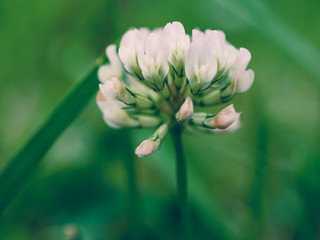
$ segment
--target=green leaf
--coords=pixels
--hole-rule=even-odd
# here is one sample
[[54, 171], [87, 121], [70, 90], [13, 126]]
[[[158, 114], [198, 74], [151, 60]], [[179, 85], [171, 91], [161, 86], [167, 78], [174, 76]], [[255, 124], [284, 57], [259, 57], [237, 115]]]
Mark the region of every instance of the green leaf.
[[79, 84], [66, 96], [53, 112], [49, 118], [44, 124], [29, 140], [15, 156], [8, 163], [2, 170], [0, 174], [0, 214], [2, 214], [5, 209], [14, 198], [36, 168], [41, 160], [64, 130], [68, 127], [86, 105], [98, 89], [97, 71], [99, 66], [103, 62], [104, 58], [99, 58], [92, 68]]

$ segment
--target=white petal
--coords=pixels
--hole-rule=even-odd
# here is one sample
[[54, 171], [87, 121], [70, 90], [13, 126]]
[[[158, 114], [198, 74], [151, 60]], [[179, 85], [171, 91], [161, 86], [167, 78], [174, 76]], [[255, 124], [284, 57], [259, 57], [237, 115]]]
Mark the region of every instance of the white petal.
[[238, 52], [235, 47], [231, 46], [232, 45], [227, 45], [225, 49], [224, 48], [225, 63], [225, 67], [228, 68], [232, 67], [237, 59], [237, 56]]
[[192, 89], [196, 91], [207, 88], [211, 82], [217, 72], [217, 59], [214, 54], [212, 50], [212, 46], [208, 42], [208, 40], [204, 38], [199, 39], [192, 42], [188, 51], [185, 64], [186, 70], [186, 74]]
[[122, 38], [120, 42], [119, 52], [119, 56], [127, 71], [134, 73], [139, 67], [137, 60], [137, 55], [143, 53], [144, 51], [144, 44], [146, 36], [149, 34], [149, 30], [145, 28], [143, 28], [139, 30], [137, 29], [133, 29], [126, 32]]
[[115, 99], [117, 97], [117, 93], [115, 89], [114, 85], [111, 80], [106, 81], [104, 84], [99, 84], [99, 88], [102, 94], [106, 97], [111, 99]]
[[107, 81], [108, 80], [110, 80], [112, 76], [116, 74], [113, 69], [112, 69], [110, 65], [106, 64], [101, 66], [100, 66], [98, 70], [98, 77], [99, 81], [103, 83]]
[[117, 72], [117, 75], [115, 77], [121, 76], [122, 72], [122, 65], [119, 57], [116, 51], [116, 45], [112, 44], [106, 48], [106, 54], [110, 62], [111, 67]]
[[165, 35], [168, 39], [169, 41], [178, 42], [176, 41], [181, 41], [185, 36], [185, 30], [183, 26], [180, 22], [171, 22], [173, 23], [169, 23], [165, 26], [163, 31]]
[[111, 127], [119, 128], [120, 127], [137, 127], [140, 125], [139, 121], [133, 119], [122, 109], [120, 108], [124, 105], [121, 102], [113, 100], [105, 96], [99, 91], [97, 95], [97, 104], [101, 110], [103, 114], [103, 117], [106, 123]]
[[190, 45], [190, 38], [189, 36], [185, 34], [185, 31], [183, 25], [179, 22], [175, 22], [171, 23], [168, 23], [164, 28], [163, 34], [169, 46], [169, 49], [168, 60], [178, 72], [181, 72], [183, 68], [185, 57]]
[[167, 59], [168, 57], [168, 45], [164, 38], [160, 35], [156, 33], [151, 33], [146, 37], [145, 42], [145, 53], [138, 53], [138, 61], [143, 75], [146, 80], [160, 88], [162, 88], [164, 78], [165, 78], [169, 71], [169, 67]]
[[251, 59], [251, 54], [248, 50], [244, 48], [240, 48], [239, 53], [237, 66], [237, 70], [235, 71], [240, 72], [241, 72], [245, 70], [247, 67]]
[[204, 33], [197, 29], [193, 29], [192, 32], [192, 41], [193, 41], [204, 38], [205, 37]]
[[243, 74], [239, 76], [239, 78], [236, 84], [236, 88], [237, 92], [244, 92], [248, 90], [252, 85], [254, 80], [254, 74], [253, 70], [249, 69], [249, 70], [243, 72]]

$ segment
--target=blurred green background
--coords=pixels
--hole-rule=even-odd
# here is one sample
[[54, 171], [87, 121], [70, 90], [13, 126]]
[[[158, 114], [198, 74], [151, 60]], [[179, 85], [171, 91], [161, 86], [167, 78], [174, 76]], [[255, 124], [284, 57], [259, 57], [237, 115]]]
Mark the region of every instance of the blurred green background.
[[[47, 118], [52, 111], [106, 46], [123, 34], [130, 27], [159, 27], [175, 20], [181, 21], [189, 34], [194, 27], [225, 30], [228, 40], [237, 47], [247, 47], [252, 55], [250, 66], [256, 73], [255, 82], [249, 92], [237, 95], [232, 101], [238, 111], [242, 111], [242, 128], [232, 135], [218, 136], [184, 134], [183, 139], [188, 165], [189, 191], [193, 223], [194, 239], [320, 239], [320, 2], [316, 0], [263, 0], [176, 0], [149, 1], [145, 0], [96, 0], [92, 1], [72, 0], [41, 1], [37, 0], [0, 0], [0, 167], [14, 155]], [[114, 130], [106, 127], [93, 98], [87, 107], [58, 140], [50, 150], [18, 196], [0, 218], [0, 240], [10, 240], [67, 239], [65, 235], [66, 227], [72, 224], [81, 234], [82, 240], [119, 239], [131, 239], [132, 226], [128, 223], [129, 202], [126, 168], [126, 159], [130, 158], [135, 147], [153, 132], [149, 130]], [[179, 216], [177, 209], [175, 177], [174, 150], [169, 136], [157, 153], [144, 159], [135, 159], [139, 194], [136, 221], [133, 231], [139, 231], [139, 239], [178, 239], [177, 227]], [[207, 110], [214, 112], [224, 106]]]

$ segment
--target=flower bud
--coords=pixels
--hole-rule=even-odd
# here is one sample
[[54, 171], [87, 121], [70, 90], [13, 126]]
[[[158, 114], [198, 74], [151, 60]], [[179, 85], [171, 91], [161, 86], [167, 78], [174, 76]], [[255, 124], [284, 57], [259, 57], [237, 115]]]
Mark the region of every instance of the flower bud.
[[206, 119], [204, 122], [205, 125], [211, 128], [225, 129], [228, 128], [228, 127], [239, 119], [240, 113], [237, 113], [234, 108], [233, 104], [230, 105], [222, 110], [216, 115], [213, 117]]
[[155, 141], [151, 138], [145, 140], [136, 148], [135, 153], [140, 158], [153, 154], [157, 149], [160, 145], [161, 141], [160, 139], [155, 140]]
[[176, 115], [176, 120], [182, 123], [183, 123], [190, 120], [193, 114], [194, 110], [193, 103], [190, 97], [188, 96], [185, 101], [181, 106], [180, 109]]
[[236, 131], [240, 126], [240, 122], [239, 117], [238, 119], [226, 128], [224, 129], [213, 129], [211, 130], [215, 133], [230, 133]]
[[164, 139], [168, 132], [168, 124], [162, 124], [153, 135], [149, 138], [145, 140], [137, 147], [135, 151], [136, 155], [140, 158], [153, 154], [159, 147], [163, 139]]

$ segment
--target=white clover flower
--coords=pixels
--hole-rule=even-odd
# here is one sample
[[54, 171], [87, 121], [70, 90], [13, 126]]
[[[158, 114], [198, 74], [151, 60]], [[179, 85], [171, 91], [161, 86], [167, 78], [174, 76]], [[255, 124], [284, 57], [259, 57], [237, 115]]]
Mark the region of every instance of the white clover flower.
[[154, 153], [159, 147], [170, 129], [179, 125], [191, 129], [215, 134], [232, 132], [240, 127], [240, 113], [236, 112], [232, 104], [217, 113], [194, 112], [196, 107], [215, 105], [230, 101], [235, 94], [247, 91], [252, 85], [254, 78], [254, 73], [251, 69], [246, 70], [251, 58], [250, 52], [244, 48], [237, 49], [226, 41], [225, 35], [222, 31], [212, 30], [201, 31], [196, 29], [192, 30], [192, 41], [185, 31], [183, 25], [178, 22], [168, 23], [164, 28], [158, 28], [152, 31], [145, 28], [128, 30], [121, 39], [118, 54], [116, 50], [116, 45], [112, 45], [107, 48], [107, 55], [110, 63], [101, 66], [98, 72], [98, 76], [102, 84], [98, 85], [100, 89], [97, 96], [97, 103], [103, 114], [104, 121], [111, 127], [116, 128], [128, 127], [133, 128], [158, 128], [153, 135], [145, 140], [137, 147], [135, 152], [140, 158]]

